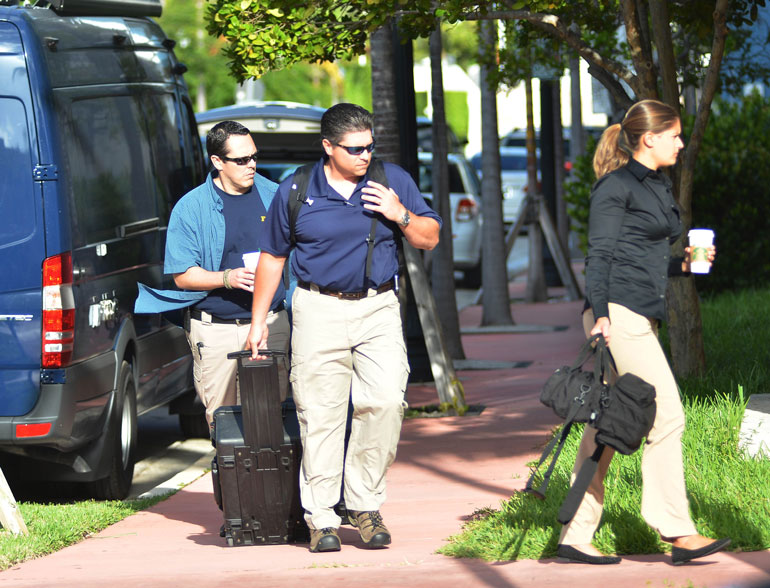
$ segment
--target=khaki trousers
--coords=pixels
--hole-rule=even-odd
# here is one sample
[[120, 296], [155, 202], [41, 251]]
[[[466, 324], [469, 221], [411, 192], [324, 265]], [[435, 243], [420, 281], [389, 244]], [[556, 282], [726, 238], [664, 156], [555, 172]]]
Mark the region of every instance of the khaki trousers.
[[[195, 389], [206, 409], [206, 419], [211, 427], [214, 411], [221, 406], [240, 405], [240, 398], [237, 380], [237, 360], [226, 359], [228, 353], [244, 349], [251, 323], [247, 318], [237, 324], [221, 324], [211, 322], [211, 315], [203, 312], [201, 320], [191, 319], [187, 339], [193, 355], [193, 372]], [[275, 350], [283, 350], [287, 355], [290, 333], [288, 316], [285, 310], [269, 313], [267, 320], [269, 330], [268, 348]], [[278, 360], [280, 394], [282, 399], [286, 399], [288, 387], [288, 357]]]
[[[681, 439], [685, 424], [685, 420], [678, 389], [667, 360], [658, 340], [656, 323], [618, 304], [609, 303], [610, 347], [619, 375], [633, 373], [653, 385], [656, 391], [656, 418], [643, 448], [642, 465], [642, 498], [641, 513], [646, 522], [663, 537], [670, 538], [695, 534], [696, 530], [690, 517], [683, 470]], [[603, 480], [615, 451], [607, 447], [603, 453], [598, 469], [572, 521], [561, 529], [560, 544], [589, 544], [599, 525], [603, 508], [604, 492]], [[594, 439], [596, 430], [586, 426], [572, 475], [573, 482], [584, 460], [590, 457], [596, 447]], [[588, 308], [583, 317], [583, 324], [587, 336], [595, 322], [592, 311]]]
[[[398, 300], [392, 291], [356, 300], [343, 300], [297, 287], [292, 300], [292, 361], [290, 377], [300, 428], [303, 451], [300, 481], [301, 502], [306, 512], [305, 518], [311, 528], [339, 527], [341, 518], [332, 510], [340, 498], [344, 459], [344, 499], [348, 509], [362, 511], [378, 510], [385, 500], [385, 473], [395, 458], [405, 406], [404, 397], [409, 372]], [[348, 406], [351, 397], [354, 408], [350, 436], [346, 454], [344, 445]]]

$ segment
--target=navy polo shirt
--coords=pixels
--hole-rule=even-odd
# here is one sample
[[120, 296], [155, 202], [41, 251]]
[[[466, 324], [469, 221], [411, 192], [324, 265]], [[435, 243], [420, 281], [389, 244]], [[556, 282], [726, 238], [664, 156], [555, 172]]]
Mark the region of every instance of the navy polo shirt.
[[[263, 229], [266, 216], [266, 211], [258, 191], [254, 185], [249, 193], [234, 195], [227, 193], [214, 184], [214, 188], [223, 202], [222, 214], [225, 220], [225, 238], [221, 263], [219, 270], [239, 268], [243, 266], [242, 254], [259, 250], [259, 237]], [[223, 319], [247, 319], [251, 318], [252, 293], [239, 288], [227, 289], [224, 286], [213, 290], [194, 307]], [[283, 281], [278, 286], [271, 305], [271, 309], [278, 307], [286, 296]]]
[[[300, 209], [295, 228], [296, 246], [292, 261], [292, 268], [299, 281], [312, 282], [323, 288], [345, 292], [356, 292], [388, 282], [398, 272], [396, 237], [402, 237], [402, 232], [396, 223], [387, 220], [379, 214], [365, 209], [361, 195], [369, 174], [360, 180], [349, 200], [345, 199], [328, 184], [323, 169], [323, 158], [312, 169], [307, 194], [307, 200]], [[260, 240], [261, 251], [286, 258], [290, 252], [290, 234], [288, 216], [288, 198], [293, 179], [289, 177], [281, 183], [268, 211], [265, 229]], [[403, 205], [414, 215], [431, 217], [441, 224], [441, 218], [428, 206], [412, 178], [396, 164], [383, 163], [390, 187], [395, 191]], [[372, 217], [379, 215], [375, 236], [370, 279], [368, 284], [364, 285], [367, 245], [366, 240], [370, 230]]]

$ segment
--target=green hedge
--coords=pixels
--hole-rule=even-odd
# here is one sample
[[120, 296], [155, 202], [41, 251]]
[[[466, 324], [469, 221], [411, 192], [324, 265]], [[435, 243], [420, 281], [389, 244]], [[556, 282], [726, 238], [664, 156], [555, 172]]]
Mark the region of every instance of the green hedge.
[[748, 287], [757, 287], [770, 283], [770, 234], [768, 230], [770, 215], [770, 101], [755, 93], [737, 101], [716, 100], [696, 165], [693, 190], [693, 226], [713, 228], [716, 234], [717, 260], [709, 276], [696, 278], [699, 291], [737, 290]]

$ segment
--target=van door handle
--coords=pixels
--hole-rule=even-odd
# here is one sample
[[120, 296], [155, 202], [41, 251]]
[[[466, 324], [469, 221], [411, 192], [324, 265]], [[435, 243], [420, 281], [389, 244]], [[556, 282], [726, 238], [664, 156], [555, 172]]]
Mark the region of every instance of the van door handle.
[[121, 238], [159, 227], [159, 217], [155, 217], [121, 225], [116, 228], [117, 236]]

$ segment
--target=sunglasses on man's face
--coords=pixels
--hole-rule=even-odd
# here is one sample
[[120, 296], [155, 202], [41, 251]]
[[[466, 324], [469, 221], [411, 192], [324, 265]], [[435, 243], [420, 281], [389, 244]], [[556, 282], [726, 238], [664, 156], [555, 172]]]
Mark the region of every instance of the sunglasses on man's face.
[[248, 164], [252, 159], [256, 164], [258, 153], [256, 152], [251, 155], [243, 157], [232, 158], [224, 156], [220, 156], [220, 159], [226, 162], [232, 162], [239, 166], [244, 166]]
[[333, 144], [345, 150], [352, 155], [358, 155], [362, 154], [365, 150], [370, 153], [374, 150], [375, 146], [375, 142], [374, 139], [371, 143], [365, 146], [347, 146], [337, 143]]

